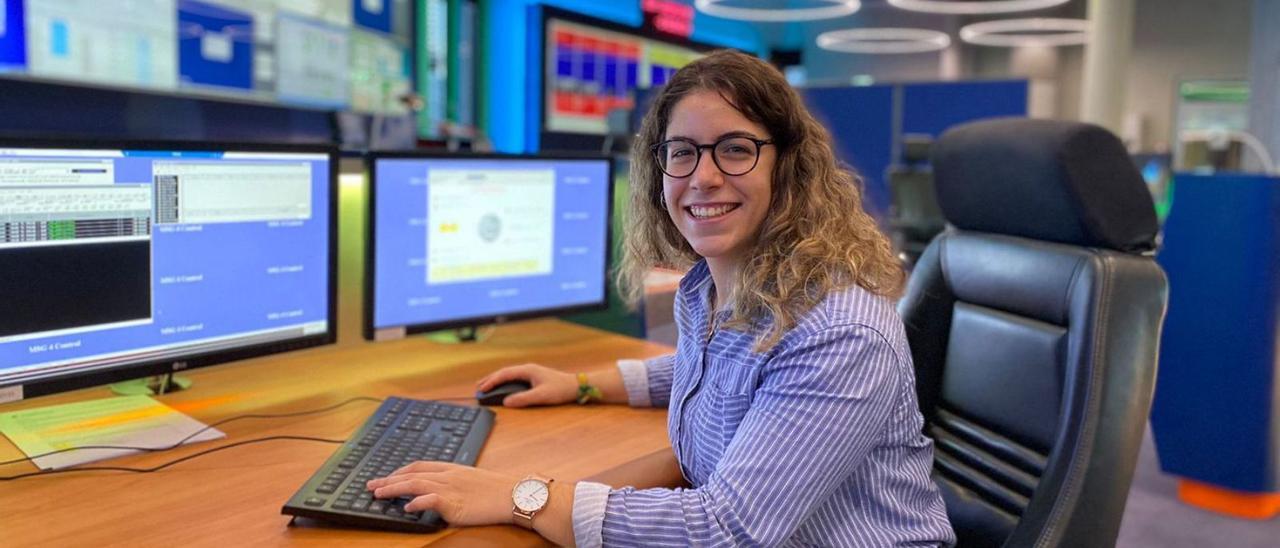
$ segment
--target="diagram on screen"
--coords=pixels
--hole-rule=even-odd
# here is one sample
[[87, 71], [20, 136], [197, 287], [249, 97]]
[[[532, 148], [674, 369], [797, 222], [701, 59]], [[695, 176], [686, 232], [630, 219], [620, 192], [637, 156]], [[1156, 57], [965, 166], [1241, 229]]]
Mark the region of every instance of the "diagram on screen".
[[440, 284], [552, 273], [553, 265], [553, 239], [555, 176], [553, 170], [510, 170], [436, 169], [428, 173], [427, 284]]

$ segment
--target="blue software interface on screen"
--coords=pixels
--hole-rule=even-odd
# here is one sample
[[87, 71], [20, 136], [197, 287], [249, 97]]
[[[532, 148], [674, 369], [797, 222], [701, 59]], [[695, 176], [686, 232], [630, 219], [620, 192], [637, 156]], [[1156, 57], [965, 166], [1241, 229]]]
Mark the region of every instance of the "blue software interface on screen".
[[608, 159], [452, 158], [381, 158], [375, 162], [374, 226], [375, 232], [373, 327], [377, 329], [453, 322], [602, 303], [605, 299], [610, 187]]
[[0, 148], [0, 384], [172, 358], [322, 334], [329, 331], [330, 168], [328, 154], [318, 153], [29, 149]]

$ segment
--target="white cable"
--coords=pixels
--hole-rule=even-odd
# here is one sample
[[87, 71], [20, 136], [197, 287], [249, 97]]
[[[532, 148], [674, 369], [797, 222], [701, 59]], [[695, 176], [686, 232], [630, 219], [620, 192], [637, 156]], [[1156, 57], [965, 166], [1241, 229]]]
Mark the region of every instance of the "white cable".
[[1252, 151], [1262, 164], [1265, 173], [1271, 175], [1280, 175], [1268, 150], [1262, 142], [1255, 136], [1245, 131], [1222, 129], [1204, 129], [1200, 130], [1184, 130], [1179, 132], [1179, 140], [1184, 142], [1190, 140], [1201, 140], [1211, 143], [1218, 141], [1228, 141], [1232, 138], [1239, 140]]

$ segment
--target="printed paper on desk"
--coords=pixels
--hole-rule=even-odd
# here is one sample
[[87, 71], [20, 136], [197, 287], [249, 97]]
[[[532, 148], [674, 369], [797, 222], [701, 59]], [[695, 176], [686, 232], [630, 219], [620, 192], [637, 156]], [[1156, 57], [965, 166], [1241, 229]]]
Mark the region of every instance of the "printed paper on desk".
[[[0, 414], [0, 431], [29, 457], [67, 448], [102, 445], [160, 448], [168, 447], [206, 427], [206, 425], [147, 396], [120, 396], [110, 398], [31, 409]], [[35, 464], [43, 470], [58, 469], [140, 452], [132, 449], [85, 449], [63, 452], [34, 459]], [[225, 434], [216, 429], [208, 429], [185, 443], [225, 438]]]

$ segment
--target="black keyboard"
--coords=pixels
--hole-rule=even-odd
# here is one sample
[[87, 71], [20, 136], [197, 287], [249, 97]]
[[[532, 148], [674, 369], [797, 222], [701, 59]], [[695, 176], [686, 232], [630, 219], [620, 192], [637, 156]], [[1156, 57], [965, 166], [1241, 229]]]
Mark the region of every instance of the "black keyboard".
[[354, 526], [412, 532], [433, 532], [447, 525], [435, 511], [406, 513], [403, 508], [412, 498], [375, 499], [366, 487], [366, 481], [384, 476], [409, 463], [420, 460], [445, 461], [473, 465], [493, 426], [494, 413], [485, 408], [393, 397], [385, 400], [379, 408], [312, 476], [282, 508], [283, 514]]

